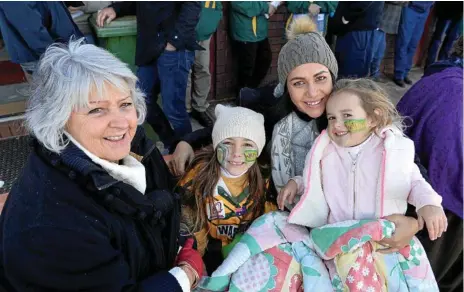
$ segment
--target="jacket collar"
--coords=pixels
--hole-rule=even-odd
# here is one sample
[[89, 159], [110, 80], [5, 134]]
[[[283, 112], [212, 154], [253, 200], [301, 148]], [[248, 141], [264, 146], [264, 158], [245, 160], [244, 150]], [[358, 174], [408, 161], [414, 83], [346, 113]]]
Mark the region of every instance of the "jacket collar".
[[[112, 177], [100, 166], [96, 164], [80, 149], [73, 143], [69, 142], [66, 148], [58, 155], [49, 151], [36, 140], [37, 151], [41, 151], [45, 159], [55, 167], [61, 163], [70, 169], [68, 174], [72, 179], [77, 173], [85, 177], [89, 177], [93, 182], [94, 186], [99, 190], [107, 189], [119, 182]], [[144, 158], [149, 156], [156, 147], [146, 136], [143, 127], [139, 126], [132, 141], [131, 152], [143, 157], [142, 160], [143, 165]], [[64, 134], [64, 139], [67, 139]]]

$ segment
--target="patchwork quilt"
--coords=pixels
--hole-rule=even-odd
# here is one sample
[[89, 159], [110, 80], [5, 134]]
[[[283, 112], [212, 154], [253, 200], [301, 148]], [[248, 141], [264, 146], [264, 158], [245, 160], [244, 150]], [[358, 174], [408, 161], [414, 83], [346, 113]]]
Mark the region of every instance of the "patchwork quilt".
[[264, 215], [256, 219], [232, 250], [221, 266], [209, 277], [204, 277], [196, 291], [234, 291], [238, 292], [291, 291], [367, 291], [371, 292], [396, 291], [439, 291], [437, 284], [424, 250], [418, 239], [414, 237], [409, 246], [396, 253], [384, 255], [376, 251], [385, 248], [376, 242], [391, 236], [395, 229], [394, 224], [386, 220], [354, 220], [328, 225], [308, 231], [305, 227], [287, 223], [288, 212], [275, 211]]

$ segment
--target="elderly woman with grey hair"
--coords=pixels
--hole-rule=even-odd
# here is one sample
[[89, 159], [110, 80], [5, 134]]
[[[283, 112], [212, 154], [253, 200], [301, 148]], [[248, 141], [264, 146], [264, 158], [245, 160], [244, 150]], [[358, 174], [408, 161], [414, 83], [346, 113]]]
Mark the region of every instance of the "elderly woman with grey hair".
[[32, 135], [32, 152], [22, 173], [10, 193], [0, 218], [0, 290], [18, 291], [190, 291], [202, 273], [203, 263], [199, 254], [192, 248], [193, 240], [188, 238], [179, 253], [179, 197], [170, 191], [174, 188], [173, 179], [157, 148], [146, 138], [140, 124], [145, 120], [146, 108], [143, 95], [136, 86], [137, 79], [127, 66], [105, 50], [83, 43], [82, 39], [63, 45], [55, 45], [48, 48], [39, 63], [33, 82], [33, 92], [26, 115], [27, 125]]

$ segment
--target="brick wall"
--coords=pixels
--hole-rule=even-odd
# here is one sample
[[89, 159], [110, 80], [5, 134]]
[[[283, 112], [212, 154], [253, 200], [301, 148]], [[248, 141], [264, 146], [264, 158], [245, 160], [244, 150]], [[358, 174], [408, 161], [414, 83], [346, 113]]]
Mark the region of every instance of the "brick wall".
[[[211, 73], [215, 75], [215, 80], [213, 80], [212, 92], [210, 94], [211, 99], [224, 99], [233, 98], [236, 84], [236, 60], [233, 55], [231, 45], [231, 40], [228, 32], [229, 22], [229, 12], [230, 6], [229, 2], [223, 2], [224, 9], [223, 12], [223, 18], [214, 37], [214, 46], [211, 47], [213, 59], [215, 57], [215, 66], [211, 66]], [[276, 13], [269, 20], [269, 38], [273, 57], [271, 66], [263, 82], [266, 83], [277, 80], [277, 60], [280, 49], [285, 44], [284, 33], [284, 27], [288, 14], [285, 7], [281, 6]]]
[[386, 34], [386, 46], [385, 51], [384, 58], [381, 64], [380, 71], [384, 73], [384, 74], [388, 76], [392, 76], [394, 72], [394, 57], [395, 47], [396, 35]]
[[272, 62], [269, 70], [267, 75], [263, 81], [263, 85], [264, 84], [274, 81], [278, 79], [277, 70], [277, 62], [279, 53], [282, 47], [286, 43], [285, 32], [285, 25], [288, 18], [289, 14], [284, 6], [280, 6], [276, 14], [273, 15], [269, 20], [269, 38], [272, 54]]
[[432, 39], [433, 34], [434, 30], [436, 17], [435, 16], [434, 5], [431, 10], [424, 26], [424, 30], [420, 41], [419, 42], [415, 55], [413, 59], [413, 65], [424, 67], [427, 57], [429, 45]]
[[0, 123], [0, 139], [12, 137], [28, 135], [26, 129], [24, 125], [24, 120], [20, 119], [22, 120], [17, 120], [6, 122], [4, 122]]

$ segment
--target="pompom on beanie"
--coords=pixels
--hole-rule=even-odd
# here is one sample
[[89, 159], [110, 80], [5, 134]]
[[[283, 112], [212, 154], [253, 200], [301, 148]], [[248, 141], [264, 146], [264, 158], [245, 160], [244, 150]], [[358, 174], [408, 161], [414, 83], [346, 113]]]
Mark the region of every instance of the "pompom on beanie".
[[278, 61], [278, 74], [280, 86], [285, 86], [288, 75], [293, 69], [303, 64], [312, 63], [318, 63], [326, 66], [335, 78], [336, 80], [338, 73], [338, 65], [335, 57], [332, 51], [322, 35], [318, 32], [316, 26], [309, 16], [302, 16], [295, 20], [291, 25], [287, 33], [288, 42], [283, 46], [279, 54]]

